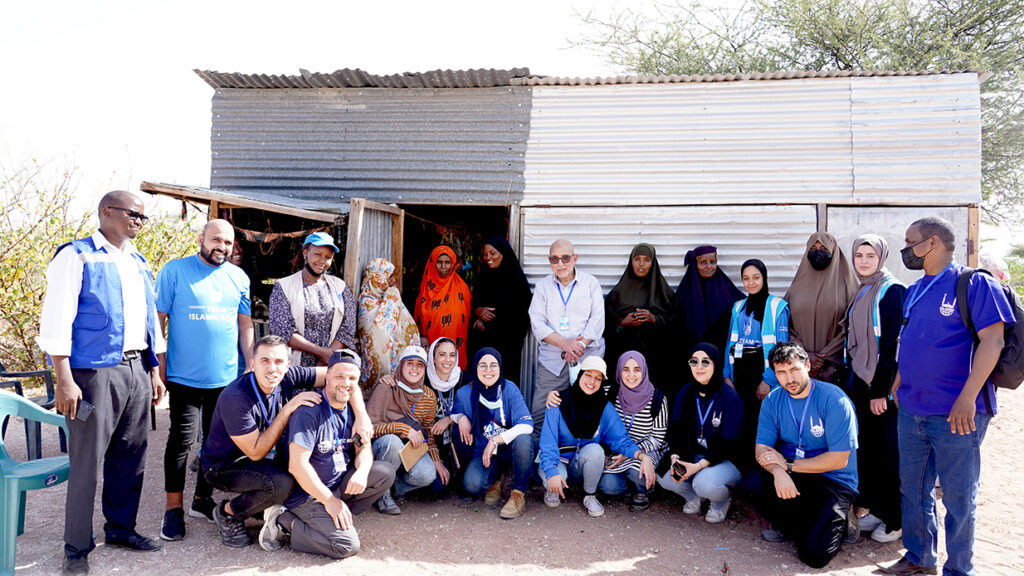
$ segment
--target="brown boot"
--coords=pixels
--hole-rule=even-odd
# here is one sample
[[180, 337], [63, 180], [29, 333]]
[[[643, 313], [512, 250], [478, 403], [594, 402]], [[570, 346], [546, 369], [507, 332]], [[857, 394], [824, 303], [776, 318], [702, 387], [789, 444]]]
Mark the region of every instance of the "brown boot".
[[517, 518], [523, 515], [525, 511], [525, 496], [523, 492], [513, 489], [507, 502], [500, 511], [500, 517], [504, 519], [510, 519]]
[[501, 497], [503, 478], [499, 477], [485, 493], [484, 500], [485, 505], [494, 505], [498, 503]]

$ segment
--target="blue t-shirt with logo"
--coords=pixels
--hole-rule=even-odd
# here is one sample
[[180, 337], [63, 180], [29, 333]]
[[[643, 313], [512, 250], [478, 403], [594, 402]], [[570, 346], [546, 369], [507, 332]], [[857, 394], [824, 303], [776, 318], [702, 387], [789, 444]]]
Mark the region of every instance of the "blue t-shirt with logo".
[[[974, 337], [964, 325], [957, 302], [956, 284], [963, 267], [954, 263], [950, 268], [935, 276], [924, 276], [909, 287], [905, 298], [903, 315], [907, 320], [900, 337], [898, 359], [900, 386], [897, 392], [900, 409], [906, 409], [912, 414], [923, 417], [949, 414], [970, 373], [974, 350]], [[975, 327], [979, 331], [1000, 321], [1012, 326], [1014, 318], [1011, 306], [997, 281], [989, 275], [978, 273], [972, 275], [967, 289], [968, 305]], [[996, 409], [994, 387], [987, 382], [976, 399], [976, 410], [986, 412], [983, 394], [988, 394], [994, 413]]]
[[[336, 489], [354, 458], [354, 448], [351, 441], [354, 416], [352, 409], [348, 404], [341, 410], [333, 408], [325, 398], [320, 404], [312, 406], [301, 406], [290, 416], [288, 430], [288, 442], [311, 451], [309, 462], [321, 481], [332, 491]], [[286, 508], [293, 509], [309, 499], [309, 494], [296, 482], [291, 494], [285, 503]]]
[[248, 276], [238, 267], [230, 263], [214, 266], [207, 264], [197, 254], [169, 262], [160, 270], [157, 280], [156, 310], [168, 314], [167, 380], [196, 388], [217, 388], [225, 386], [237, 377], [238, 315], [250, 315], [250, 282]]
[[[812, 380], [812, 390], [806, 398], [795, 399], [782, 387], [772, 390], [762, 403], [758, 424], [756, 443], [772, 447], [789, 459], [796, 459], [798, 448], [804, 450], [803, 458], [811, 458], [826, 452], [850, 451], [846, 467], [822, 473], [827, 477], [856, 491], [858, 486], [857, 463], [857, 423], [852, 403], [843, 391], [833, 384]], [[797, 421], [802, 422], [802, 428], [798, 425]]]

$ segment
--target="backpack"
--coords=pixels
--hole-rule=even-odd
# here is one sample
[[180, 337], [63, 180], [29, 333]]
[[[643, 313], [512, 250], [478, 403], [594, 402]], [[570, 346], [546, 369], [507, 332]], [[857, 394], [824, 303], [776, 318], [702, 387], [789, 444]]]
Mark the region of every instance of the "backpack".
[[[1016, 321], [1014, 325], [1005, 327], [1003, 348], [998, 361], [988, 379], [993, 384], [998, 388], [1017, 389], [1024, 380], [1024, 305], [1014, 290], [1007, 286], [1001, 285], [1003, 292], [1010, 304]], [[977, 331], [969, 312], [967, 291], [969, 282], [974, 273], [982, 273], [992, 275], [985, 269], [973, 269], [965, 267], [958, 279], [956, 287], [956, 294], [959, 311], [964, 325], [974, 336], [976, 345], [978, 341]], [[987, 393], [985, 399], [987, 407], [989, 402]]]

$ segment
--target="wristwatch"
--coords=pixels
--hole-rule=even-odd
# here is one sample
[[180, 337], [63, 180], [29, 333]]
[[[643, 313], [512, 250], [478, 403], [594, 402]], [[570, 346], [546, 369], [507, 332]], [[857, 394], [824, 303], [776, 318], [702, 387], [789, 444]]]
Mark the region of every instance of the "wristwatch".
[[788, 474], [792, 474], [793, 470], [794, 460], [790, 459], [787, 459], [786, 462], [787, 463], [786, 467], [786, 471]]

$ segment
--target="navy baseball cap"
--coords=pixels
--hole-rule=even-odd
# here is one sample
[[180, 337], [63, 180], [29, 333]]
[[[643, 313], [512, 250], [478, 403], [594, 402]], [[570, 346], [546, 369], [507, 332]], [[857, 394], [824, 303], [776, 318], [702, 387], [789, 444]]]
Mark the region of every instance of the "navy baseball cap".
[[339, 252], [339, 248], [335, 245], [331, 236], [325, 232], [316, 232], [309, 235], [305, 240], [303, 246], [309, 245], [320, 246], [327, 246], [333, 249], [335, 253]]
[[340, 350], [335, 350], [329, 358], [328, 367], [329, 368], [338, 363], [349, 363], [361, 368], [361, 360], [358, 354], [349, 349], [338, 349]]

